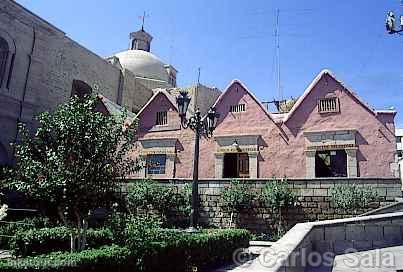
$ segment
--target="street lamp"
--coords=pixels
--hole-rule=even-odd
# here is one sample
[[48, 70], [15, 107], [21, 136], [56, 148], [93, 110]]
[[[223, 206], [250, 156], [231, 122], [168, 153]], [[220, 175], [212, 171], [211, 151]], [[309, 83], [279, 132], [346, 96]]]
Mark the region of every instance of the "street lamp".
[[219, 115], [214, 108], [210, 108], [205, 119], [202, 119], [200, 111], [198, 109], [191, 117], [187, 119], [186, 116], [187, 110], [191, 99], [188, 95], [186, 91], [181, 91], [179, 95], [176, 99], [177, 104], [178, 108], [178, 112], [181, 119], [181, 125], [184, 129], [189, 128], [193, 129], [195, 132], [195, 138], [194, 155], [193, 170], [192, 193], [192, 205], [190, 217], [190, 225], [191, 229], [196, 229], [198, 225], [199, 210], [198, 195], [198, 173], [199, 151], [199, 143], [201, 135], [204, 135], [209, 138], [212, 137], [212, 134], [217, 125]]
[[400, 30], [396, 30], [395, 27], [395, 23], [396, 19], [394, 13], [391, 11], [387, 13], [386, 22], [386, 29], [390, 35], [391, 34], [403, 32], [403, 15], [400, 16]]

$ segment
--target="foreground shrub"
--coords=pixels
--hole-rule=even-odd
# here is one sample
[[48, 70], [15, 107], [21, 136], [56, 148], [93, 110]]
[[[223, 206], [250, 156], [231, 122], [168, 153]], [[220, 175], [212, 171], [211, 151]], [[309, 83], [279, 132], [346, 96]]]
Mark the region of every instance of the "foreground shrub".
[[377, 197], [377, 193], [372, 188], [368, 188], [360, 187], [356, 184], [343, 184], [341, 185], [336, 185], [330, 189], [330, 195], [333, 202], [337, 208], [343, 209], [347, 209], [367, 208], [370, 202], [375, 201]]
[[142, 238], [142, 243], [135, 243], [139, 240], [135, 236], [128, 247], [115, 245], [105, 246], [95, 249], [89, 249], [78, 252], [59, 252], [31, 257], [4, 260], [0, 261], [0, 272], [43, 271], [84, 272], [92, 271], [101, 272], [121, 271], [119, 272], [144, 271], [148, 272], [169, 271], [182, 272], [189, 271], [196, 267], [199, 272], [230, 260], [235, 250], [248, 246], [250, 235], [248, 231], [239, 229], [215, 230], [205, 230], [195, 233], [191, 233], [175, 230], [168, 230], [158, 229], [156, 225], [150, 226], [151, 231], [140, 233], [140, 224], [145, 219], [139, 219], [127, 234], [139, 234]]
[[131, 252], [128, 248], [115, 245], [105, 246], [98, 249], [89, 249], [74, 253], [64, 252], [55, 252], [45, 255], [15, 259], [9, 259], [0, 261], [0, 271], [5, 272], [16, 272], [47, 271], [80, 272], [88, 272], [92, 271], [96, 272], [127, 271], [137, 271], [135, 259], [131, 258]]
[[153, 250], [148, 252], [142, 258], [141, 268], [145, 271], [193, 271], [191, 270], [204, 271], [211, 267], [225, 263], [231, 260], [235, 250], [242, 248], [248, 247], [250, 238], [250, 234], [247, 230], [233, 229], [217, 230], [205, 230], [198, 233], [189, 233], [179, 232], [166, 234], [165, 241], [154, 244]]
[[[16, 256], [20, 255], [24, 256], [41, 254], [53, 251], [70, 251], [71, 232], [75, 230], [64, 227], [55, 227], [53, 228], [32, 229], [27, 231], [17, 232], [15, 238], [11, 239], [11, 248]], [[113, 235], [110, 229], [96, 229], [98, 230], [89, 229], [87, 232], [87, 247], [94, 248], [113, 243]]]
[[38, 217], [31, 218], [26, 218], [22, 220], [14, 222], [4, 222], [0, 223], [0, 249], [10, 249], [10, 245], [12, 244], [13, 237], [18, 233], [23, 233], [28, 231], [31, 229], [50, 227], [53, 225], [48, 218]]

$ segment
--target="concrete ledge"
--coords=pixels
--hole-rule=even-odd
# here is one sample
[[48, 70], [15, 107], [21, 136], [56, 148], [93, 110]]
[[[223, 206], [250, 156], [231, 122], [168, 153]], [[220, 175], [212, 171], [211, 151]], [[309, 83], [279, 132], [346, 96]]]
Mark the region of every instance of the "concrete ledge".
[[[402, 235], [403, 227], [402, 223], [397, 222], [403, 222], [403, 212], [397, 212], [385, 214], [373, 215], [342, 219], [321, 221], [317, 222], [300, 223], [296, 225], [277, 242], [273, 244], [269, 251], [263, 252], [265, 260], [274, 259], [278, 260], [275, 264], [263, 271], [304, 271], [306, 267], [302, 263], [301, 265], [297, 262], [292, 263], [291, 260], [296, 260], [295, 256], [299, 256], [300, 253], [307, 254], [314, 251], [319, 253], [332, 252], [336, 254], [343, 254], [346, 249], [369, 250], [398, 245], [403, 245], [403, 239]], [[383, 230], [376, 236], [372, 231]], [[294, 264], [291, 266], [287, 265], [290, 263]]]

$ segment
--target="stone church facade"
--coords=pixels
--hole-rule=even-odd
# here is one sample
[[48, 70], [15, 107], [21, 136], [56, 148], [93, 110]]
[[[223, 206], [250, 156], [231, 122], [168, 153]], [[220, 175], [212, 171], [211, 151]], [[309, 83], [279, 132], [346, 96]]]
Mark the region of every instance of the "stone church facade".
[[[160, 88], [177, 90], [176, 81], [176, 70], [172, 65], [163, 63], [159, 58], [150, 52], [152, 36], [142, 29], [136, 32], [130, 33], [130, 45], [129, 49], [106, 58], [102, 58], [79, 44], [67, 36], [64, 32], [12, 0], [0, 1], [0, 165], [12, 164], [13, 160], [13, 148], [9, 145], [18, 139], [17, 126], [18, 122], [23, 122], [32, 130], [35, 126], [34, 116], [41, 112], [54, 110], [57, 105], [66, 101], [73, 95], [82, 95], [90, 93], [99, 94], [110, 101], [135, 113], [139, 111], [153, 95], [153, 89]], [[208, 88], [212, 93], [219, 93], [218, 89]]]

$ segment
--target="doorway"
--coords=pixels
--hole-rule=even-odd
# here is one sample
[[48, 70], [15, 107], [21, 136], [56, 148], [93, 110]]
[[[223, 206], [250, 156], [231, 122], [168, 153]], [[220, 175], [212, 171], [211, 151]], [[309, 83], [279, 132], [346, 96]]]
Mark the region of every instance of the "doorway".
[[249, 157], [247, 153], [228, 153], [224, 154], [224, 162], [223, 177], [226, 178], [249, 178]]
[[317, 151], [315, 157], [315, 177], [347, 177], [347, 155], [345, 150], [329, 150], [325, 151]]

